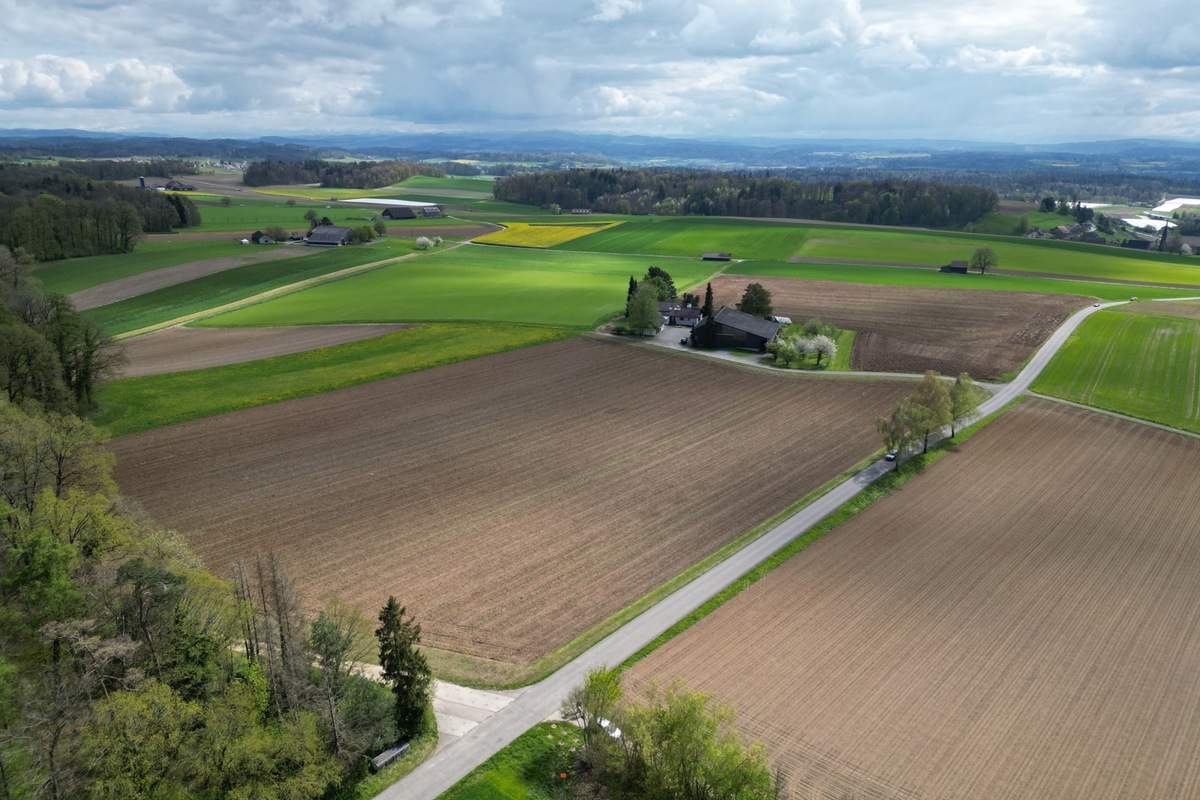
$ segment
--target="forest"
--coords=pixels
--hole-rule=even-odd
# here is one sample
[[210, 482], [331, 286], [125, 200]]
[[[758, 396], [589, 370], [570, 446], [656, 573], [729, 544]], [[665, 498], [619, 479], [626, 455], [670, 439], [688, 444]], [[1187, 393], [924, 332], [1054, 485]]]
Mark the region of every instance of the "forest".
[[24, 252], [39, 262], [82, 256], [130, 252], [144, 233], [167, 232], [200, 224], [200, 215], [195, 205], [188, 197], [122, 185], [97, 177], [107, 172], [120, 174], [131, 169], [84, 162], [70, 165], [39, 165], [0, 163], [0, 243]]
[[493, 190], [497, 199], [519, 203], [624, 214], [650, 214], [812, 219], [839, 222], [936, 227], [965, 225], [995, 207], [999, 199], [994, 191], [983, 187], [910, 180], [797, 181], [786, 178], [733, 173], [682, 171], [592, 169], [528, 173], [498, 179]]
[[248, 186], [315, 184], [328, 188], [374, 189], [392, 185], [415, 175], [445, 177], [445, 172], [439, 168], [424, 164], [405, 161], [384, 161], [334, 162], [317, 159], [307, 159], [302, 161], [292, 162], [269, 160], [248, 164], [243, 176], [243, 183]]

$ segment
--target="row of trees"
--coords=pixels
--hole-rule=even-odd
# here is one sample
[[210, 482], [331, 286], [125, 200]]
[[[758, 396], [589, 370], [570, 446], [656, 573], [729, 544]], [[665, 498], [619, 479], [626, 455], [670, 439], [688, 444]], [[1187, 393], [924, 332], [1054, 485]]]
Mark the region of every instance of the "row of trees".
[[895, 465], [899, 467], [900, 455], [920, 441], [923, 453], [927, 451], [930, 438], [949, 426], [951, 438], [955, 435], [957, 427], [973, 419], [983, 394], [967, 373], [961, 373], [952, 383], [944, 380], [934, 371], [927, 371], [914, 391], [895, 406], [889, 416], [877, 418], [876, 426], [882, 437], [885, 448], [896, 453]]
[[335, 162], [318, 159], [308, 159], [301, 161], [262, 161], [249, 164], [243, 175], [243, 183], [248, 186], [316, 184], [329, 188], [345, 188], [370, 189], [393, 185], [416, 175], [445, 177], [444, 171], [437, 167], [416, 162], [393, 160], [387, 161]]
[[549, 207], [582, 208], [621, 214], [708, 215], [815, 219], [828, 221], [937, 227], [965, 225], [995, 207], [999, 199], [994, 191], [982, 187], [900, 179], [831, 181], [825, 180], [799, 181], [786, 178], [711, 172], [614, 169], [591, 169], [517, 174], [497, 180], [493, 189], [497, 199]]
[[583, 685], [573, 690], [562, 705], [563, 716], [580, 723], [584, 745], [579, 758], [589, 780], [611, 796], [640, 800], [775, 800], [784, 795], [783, 782], [770, 772], [762, 745], [745, 746], [734, 727], [734, 709], [709, 695], [691, 690], [679, 682], [662, 689], [651, 687], [644, 702], [624, 698], [619, 672], [601, 667], [589, 673]]

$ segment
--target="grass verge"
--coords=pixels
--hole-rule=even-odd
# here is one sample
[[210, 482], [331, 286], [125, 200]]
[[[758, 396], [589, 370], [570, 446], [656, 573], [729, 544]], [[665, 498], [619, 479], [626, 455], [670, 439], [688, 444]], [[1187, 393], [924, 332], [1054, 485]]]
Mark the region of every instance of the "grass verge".
[[[888, 472], [834, 512], [726, 588], [629, 658], [619, 668], [623, 670], [633, 665], [667, 642], [679, 635], [792, 557], [874, 503], [886, 497], [916, 475], [922, 472], [1002, 413], [1020, 402], [1020, 397], [1007, 406], [959, 431], [953, 440], [947, 439], [931, 447], [927, 453], [914, 455], [894, 470]], [[808, 502], [807, 498], [795, 507]]]
[[509, 324], [443, 323], [426, 325], [366, 340], [262, 360], [187, 372], [126, 379], [107, 383], [102, 400], [102, 409], [95, 422], [115, 436], [218, 414], [326, 392], [454, 362], [575, 336], [578, 332], [555, 327]]
[[535, 725], [440, 796], [439, 800], [564, 800], [574, 797], [577, 783], [576, 752], [582, 745], [582, 736], [578, 728], [567, 723], [546, 722]]

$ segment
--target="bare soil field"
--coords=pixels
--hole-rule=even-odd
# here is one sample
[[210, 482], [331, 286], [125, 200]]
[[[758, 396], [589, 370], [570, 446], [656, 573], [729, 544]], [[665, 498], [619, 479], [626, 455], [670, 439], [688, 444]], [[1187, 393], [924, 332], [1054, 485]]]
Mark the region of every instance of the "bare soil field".
[[858, 331], [851, 360], [853, 370], [920, 373], [931, 369], [950, 376], [966, 371], [976, 378], [994, 379], [1019, 369], [1039, 345], [1074, 311], [1090, 302], [1085, 298], [1059, 295], [856, 284], [771, 277], [718, 276], [712, 280], [715, 305], [735, 306], [748, 283], [758, 282], [771, 292], [775, 312], [801, 322], [817, 317], [838, 327]]
[[479, 659], [479, 674], [503, 677], [548, 654], [860, 461], [880, 446], [872, 421], [912, 388], [908, 383], [812, 380], [592, 339], [577, 339], [488, 357], [321, 395], [114, 439], [119, 486], [162, 524], [184, 532], [212, 572], [228, 576], [233, 562], [274, 551], [282, 555], [311, 607], [336, 595], [361, 607], [372, 617], [392, 593], [420, 620], [426, 645]]
[[844, 524], [634, 667], [628, 677], [635, 691], [651, 679], [682, 679], [737, 706], [741, 731], [766, 743], [772, 760], [786, 770], [796, 798], [1087, 798], [1093, 800], [1199, 796], [1200, 770], [1194, 747], [1200, 736], [1200, 520], [1200, 441], [1072, 407], [1027, 400], [889, 497]]
[[1125, 307], [1130, 311], [1155, 315], [1179, 317], [1189, 319], [1200, 319], [1200, 302], [1192, 301], [1183, 301], [1181, 302], [1153, 302], [1135, 303]]
[[[316, 249], [294, 246], [248, 249], [247, 255], [207, 259], [177, 265], [130, 276], [88, 288], [72, 294], [68, 297], [78, 310], [83, 311], [121, 301], [153, 291], [235, 268], [252, 264], [311, 255]], [[218, 238], [230, 238], [225, 234]]]
[[126, 362], [119, 377], [137, 377], [200, 369], [269, 358], [367, 339], [404, 329], [413, 326], [401, 324], [357, 324], [353, 325], [320, 325], [238, 329], [170, 328], [125, 340], [123, 344]]

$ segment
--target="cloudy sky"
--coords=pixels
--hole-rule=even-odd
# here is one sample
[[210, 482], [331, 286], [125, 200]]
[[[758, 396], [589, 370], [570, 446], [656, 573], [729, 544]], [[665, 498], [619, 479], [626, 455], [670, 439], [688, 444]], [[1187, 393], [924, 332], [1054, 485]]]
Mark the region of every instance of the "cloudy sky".
[[0, 0], [0, 126], [158, 132], [191, 136], [451, 130], [545, 130], [729, 138], [745, 136], [962, 139], [1023, 142], [1050, 142], [1150, 136], [1200, 139], [1200, 18], [1196, 0], [1161, 0], [1143, 5], [1106, 0], [1010, 0], [966, 3], [961, 0], [258, 0], [134, 0]]

